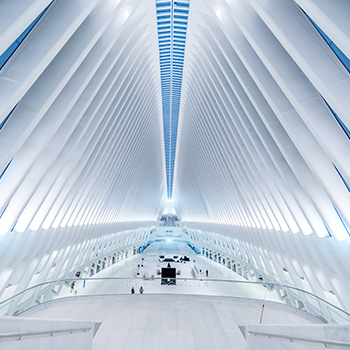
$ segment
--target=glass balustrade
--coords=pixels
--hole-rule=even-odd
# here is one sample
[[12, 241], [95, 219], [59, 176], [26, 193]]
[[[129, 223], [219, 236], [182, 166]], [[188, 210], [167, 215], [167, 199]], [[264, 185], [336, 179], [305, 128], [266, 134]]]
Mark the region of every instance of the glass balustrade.
[[[75, 296], [116, 295], [130, 294], [133, 287], [137, 294], [142, 285], [145, 294], [166, 294], [214, 296], [241, 298], [261, 301], [263, 306], [264, 301], [276, 302], [296, 308], [316, 317], [323, 322], [333, 324], [350, 324], [350, 314], [339, 307], [328, 302], [309, 292], [290, 286], [278, 284], [269, 284], [261, 282], [192, 278], [180, 278], [163, 280], [159, 277], [153, 277], [144, 279], [140, 277], [130, 278], [95, 278], [60, 280], [42, 283], [27, 289], [7, 299], [0, 302], [0, 316], [11, 315], [18, 315], [30, 308], [51, 300]], [[74, 288], [70, 288], [74, 282]]]

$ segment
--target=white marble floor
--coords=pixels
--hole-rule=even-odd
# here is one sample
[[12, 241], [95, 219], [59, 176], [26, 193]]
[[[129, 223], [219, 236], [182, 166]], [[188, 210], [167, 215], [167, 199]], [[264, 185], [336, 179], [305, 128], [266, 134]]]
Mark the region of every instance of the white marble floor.
[[[258, 301], [215, 296], [157, 295], [136, 295], [100, 296], [76, 296], [49, 302], [26, 312], [20, 316], [60, 319], [92, 320], [102, 323], [93, 341], [93, 350], [154, 350], [161, 349], [167, 350], [176, 349], [180, 350], [193, 349], [203, 350], [208, 349], [225, 349], [246, 350], [246, 342], [238, 326], [249, 324], [258, 324], [260, 319], [262, 302]], [[318, 323], [317, 320], [300, 311], [290, 307], [271, 302], [265, 302], [263, 324], [305, 324]]]

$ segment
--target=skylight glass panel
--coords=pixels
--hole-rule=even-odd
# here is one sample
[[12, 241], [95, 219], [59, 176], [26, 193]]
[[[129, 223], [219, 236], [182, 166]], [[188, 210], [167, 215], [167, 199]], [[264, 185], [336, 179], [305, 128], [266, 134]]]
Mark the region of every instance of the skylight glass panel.
[[156, 7], [159, 8], [166, 7], [170, 6], [170, 2], [160, 2], [156, 1]]
[[168, 198], [172, 198], [173, 177], [177, 136], [178, 122], [178, 116], [180, 103], [183, 67], [187, 27], [189, 8], [189, 0], [184, 0], [180, 1], [174, 0], [168, 1], [156, 0], [157, 25], [158, 31], [159, 59], [160, 64], [163, 112], [164, 141], [166, 168], [167, 194]]

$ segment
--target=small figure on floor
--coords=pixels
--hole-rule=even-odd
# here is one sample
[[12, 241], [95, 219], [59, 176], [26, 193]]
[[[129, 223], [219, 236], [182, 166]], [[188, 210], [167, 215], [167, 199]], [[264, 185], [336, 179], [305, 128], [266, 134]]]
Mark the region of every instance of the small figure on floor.
[[143, 294], [143, 290], [144, 292], [142, 285], [139, 290], [140, 294]]
[[71, 294], [74, 290], [75, 285], [75, 281], [74, 280], [71, 284], [71, 292], [70, 290]]
[[206, 277], [208, 277], [208, 270], [206, 270]]
[[133, 286], [131, 289], [131, 294], [135, 294], [135, 291]]

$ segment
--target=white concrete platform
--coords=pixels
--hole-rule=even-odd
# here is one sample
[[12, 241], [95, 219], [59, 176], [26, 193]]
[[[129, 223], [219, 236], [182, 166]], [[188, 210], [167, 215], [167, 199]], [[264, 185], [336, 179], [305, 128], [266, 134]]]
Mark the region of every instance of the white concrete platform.
[[[136, 295], [100, 296], [76, 296], [52, 301], [27, 311], [21, 316], [76, 320], [91, 320], [102, 323], [93, 341], [93, 350], [157, 350], [216, 349], [221, 350], [225, 349], [246, 350], [246, 342], [238, 326], [250, 324], [258, 324], [260, 319], [262, 302], [258, 301], [224, 297], [208, 296], [160, 295], [134, 294]], [[287, 306], [271, 302], [265, 302], [263, 324], [314, 324], [319, 322], [305, 313]]]

